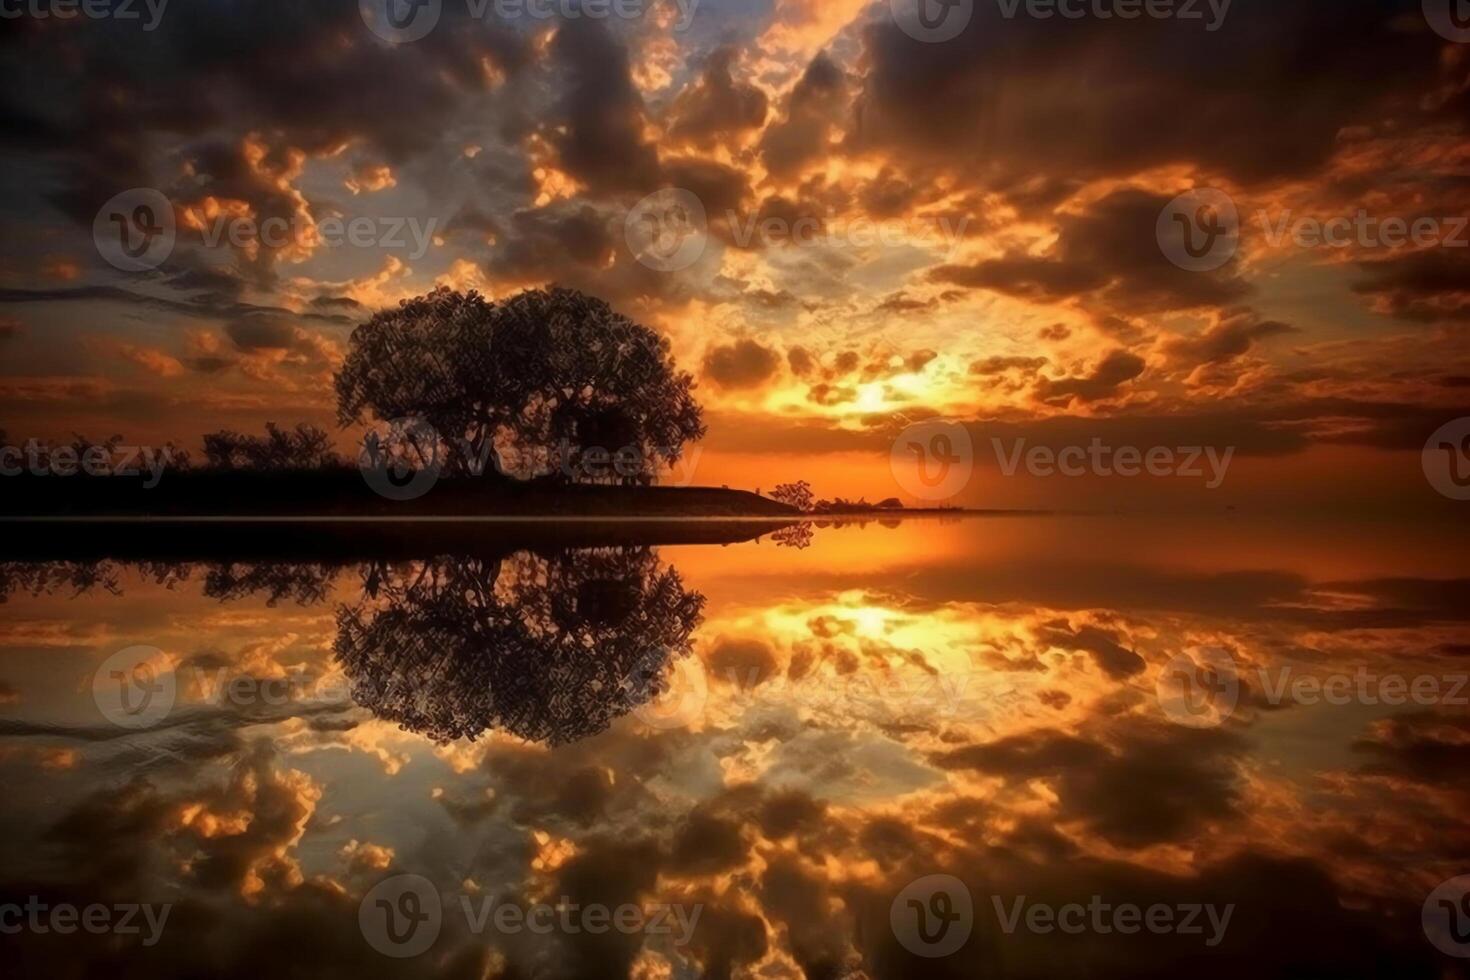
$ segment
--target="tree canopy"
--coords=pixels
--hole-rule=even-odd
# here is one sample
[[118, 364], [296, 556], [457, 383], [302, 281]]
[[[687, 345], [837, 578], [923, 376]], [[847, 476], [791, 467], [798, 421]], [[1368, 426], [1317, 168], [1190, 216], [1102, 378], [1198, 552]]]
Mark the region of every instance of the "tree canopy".
[[[678, 461], [687, 442], [705, 435], [701, 409], [693, 397], [693, 377], [676, 369], [667, 339], [613, 310], [606, 302], [570, 289], [531, 290], [497, 303], [475, 294], [442, 288], [379, 313], [352, 333], [349, 353], [336, 380], [339, 420], [345, 425], [415, 419], [431, 425], [443, 441], [439, 457], [450, 474], [480, 473], [488, 465], [510, 471], [555, 472], [582, 482], [650, 483], [655, 469]], [[503, 464], [509, 450], [517, 465]]]

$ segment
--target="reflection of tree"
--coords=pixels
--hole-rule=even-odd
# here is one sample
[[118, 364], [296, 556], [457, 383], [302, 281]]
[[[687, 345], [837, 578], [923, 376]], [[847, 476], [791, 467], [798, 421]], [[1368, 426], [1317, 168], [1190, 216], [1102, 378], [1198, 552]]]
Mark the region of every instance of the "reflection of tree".
[[356, 701], [383, 718], [442, 743], [463, 737], [474, 739], [488, 729], [503, 729], [524, 739], [556, 745], [589, 737], [659, 694], [668, 661], [689, 654], [691, 634], [700, 621], [704, 596], [685, 589], [677, 571], [663, 566], [650, 548], [608, 548], [560, 553], [550, 558], [523, 552], [502, 561], [452, 558], [372, 570], [362, 604], [339, 611], [336, 649]]
[[268, 606], [273, 607], [286, 598], [293, 599], [298, 606], [310, 606], [326, 601], [339, 570], [323, 563], [299, 562], [265, 562], [261, 563], [222, 563], [209, 565], [204, 584], [204, 595], [224, 601], [231, 601], [266, 593]]
[[777, 530], [771, 533], [771, 538], [777, 547], [787, 547], [799, 550], [803, 550], [811, 546], [814, 535], [814, 530], [811, 522], [801, 522]]
[[24, 593], [36, 597], [55, 594], [69, 590], [73, 599], [99, 588], [113, 595], [122, 595], [121, 582], [125, 569], [132, 569], [145, 580], [171, 588], [177, 583], [188, 579], [190, 570], [186, 563], [153, 561], [128, 563], [102, 560], [98, 561], [0, 562], [0, 603], [4, 603], [12, 592]]

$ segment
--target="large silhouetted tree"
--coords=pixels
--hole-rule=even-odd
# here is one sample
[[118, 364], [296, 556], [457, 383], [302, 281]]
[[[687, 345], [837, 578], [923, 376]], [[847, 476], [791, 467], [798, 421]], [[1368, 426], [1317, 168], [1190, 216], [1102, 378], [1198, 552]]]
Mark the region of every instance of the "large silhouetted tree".
[[589, 737], [661, 693], [667, 663], [691, 652], [691, 635], [701, 619], [704, 597], [685, 589], [676, 570], [664, 566], [649, 548], [607, 548], [562, 553], [548, 558], [523, 551], [503, 560], [451, 558], [372, 570], [362, 603], [339, 611], [336, 651], [356, 701], [379, 716], [442, 743], [498, 728], [530, 741], [561, 744]]
[[430, 425], [444, 441], [440, 456], [451, 473], [477, 472], [500, 463], [500, 450], [512, 449], [518, 457], [582, 481], [650, 482], [655, 465], [670, 465], [681, 457], [685, 443], [705, 435], [701, 411], [692, 394], [693, 378], [675, 368], [667, 339], [614, 311], [607, 303], [570, 289], [531, 290], [499, 303], [443, 288], [379, 313], [353, 333], [349, 353], [336, 381], [340, 422], [345, 425], [416, 418]]

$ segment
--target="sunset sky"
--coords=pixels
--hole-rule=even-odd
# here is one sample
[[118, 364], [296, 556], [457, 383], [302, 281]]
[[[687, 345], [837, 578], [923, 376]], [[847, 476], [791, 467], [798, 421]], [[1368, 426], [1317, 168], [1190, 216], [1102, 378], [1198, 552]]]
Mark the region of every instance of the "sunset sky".
[[[670, 337], [678, 364], [696, 375], [709, 429], [693, 481], [753, 488], [805, 476], [821, 495], [905, 496], [889, 471], [889, 447], [908, 424], [936, 416], [971, 421], [982, 469], [958, 499], [967, 504], [1076, 503], [1087, 481], [1042, 488], [997, 476], [990, 436], [1042, 443], [1234, 447], [1228, 504], [1307, 487], [1318, 496], [1434, 497], [1419, 469], [1419, 452], [1438, 427], [1470, 412], [1470, 230], [1470, 50], [1433, 26], [1432, 2], [1234, 2], [1222, 20], [1006, 17], [1007, 5], [979, 0], [957, 38], [928, 44], [904, 32], [887, 0], [659, 0], [638, 18], [473, 18], [465, 0], [447, 0], [427, 37], [396, 45], [376, 35], [353, 0], [196, 0], [169, 5], [158, 21], [8, 19], [0, 43], [0, 131], [7, 173], [0, 199], [0, 425], [11, 441], [81, 434], [197, 446], [204, 431], [310, 421], [337, 432], [331, 380], [355, 323], [439, 284], [499, 297], [554, 282], [591, 292]], [[122, 273], [100, 255], [92, 231], [104, 203], [131, 188], [156, 188], [172, 205], [178, 244], [159, 269]], [[1156, 231], [1171, 199], [1196, 187], [1223, 191], [1239, 211], [1239, 249], [1218, 269], [1191, 272], [1170, 261]], [[706, 248], [689, 267], [667, 272], [638, 261], [624, 232], [629, 210], [663, 187], [692, 192], [708, 215]], [[210, 239], [227, 218], [287, 218], [300, 233], [286, 241]], [[332, 244], [327, 222], [367, 217], [405, 244]], [[1307, 247], [1297, 221], [1353, 220], [1340, 246]], [[1387, 218], [1424, 232], [1392, 244]], [[796, 243], [759, 228], [801, 229]]]

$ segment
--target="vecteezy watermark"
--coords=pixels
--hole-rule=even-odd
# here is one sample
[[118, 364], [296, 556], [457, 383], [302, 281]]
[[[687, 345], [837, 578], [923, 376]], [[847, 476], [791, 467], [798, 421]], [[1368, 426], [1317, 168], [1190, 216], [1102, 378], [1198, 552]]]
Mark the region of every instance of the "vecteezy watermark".
[[1470, 500], [1470, 416], [1453, 420], [1445, 424], [1430, 437], [1423, 450], [1421, 460], [1423, 471], [1431, 486], [1443, 496], [1456, 500]]
[[1165, 665], [1156, 679], [1156, 697], [1167, 719], [1185, 727], [1206, 728], [1220, 726], [1233, 712], [1239, 699], [1239, 676], [1235, 660], [1228, 651], [1218, 647], [1207, 647], [1192, 653], [1181, 654]]
[[641, 264], [660, 272], [677, 272], [691, 267], [703, 257], [709, 241], [708, 216], [702, 200], [692, 192], [679, 188], [664, 188], [642, 198], [626, 215], [624, 228], [625, 240], [632, 254]]
[[447, 440], [426, 420], [413, 417], [388, 421], [366, 435], [359, 448], [358, 465], [368, 485], [381, 496], [398, 502], [418, 499], [430, 492], [449, 471], [449, 457], [452, 450], [461, 464], [456, 471], [467, 478], [479, 478], [492, 471], [506, 477], [524, 480], [559, 474], [570, 482], [634, 482], [647, 484], [663, 477], [666, 485], [684, 487], [692, 485], [702, 449], [696, 445], [687, 453], [659, 447], [648, 449], [632, 444], [620, 447], [576, 446], [564, 439], [554, 446], [502, 454], [489, 439], [479, 443], [464, 437]]
[[[651, 14], [658, 0], [465, 0], [468, 18], [484, 24], [493, 20], [503, 23], [521, 19], [574, 21], [579, 19], [600, 20], [612, 19], [635, 20]], [[359, 0], [359, 10], [365, 24], [376, 35], [392, 44], [406, 44], [422, 39], [436, 28], [443, 14], [444, 0]], [[671, 26], [673, 31], [683, 33], [691, 26], [700, 0], [667, 0], [677, 6], [681, 18]]]
[[1046, 20], [1057, 18], [1072, 20], [1092, 19], [1101, 20], [1134, 20], [1142, 18], [1157, 20], [1198, 21], [1204, 24], [1204, 31], [1213, 33], [1223, 26], [1233, 0], [995, 0], [1003, 18], [1011, 20], [1022, 14], [1033, 19]]
[[174, 459], [174, 449], [124, 445], [51, 446], [33, 438], [23, 446], [0, 446], [0, 477], [15, 477], [28, 474], [37, 477], [68, 477], [81, 475], [91, 477], [144, 478], [142, 485], [147, 490], [158, 486], [164, 473]]
[[971, 893], [963, 881], [948, 874], [934, 874], [910, 882], [894, 899], [890, 907], [890, 926], [896, 939], [906, 949], [917, 956], [935, 958], [951, 955], [963, 947], [970, 937], [974, 924], [974, 908]]
[[[1141, 933], [1198, 936], [1206, 947], [1214, 948], [1223, 941], [1235, 908], [1235, 904], [1189, 903], [1155, 903], [1111, 902], [1101, 895], [1091, 895], [1087, 902], [1055, 904], [1030, 900], [1026, 895], [1001, 896], [988, 896], [1000, 930], [1008, 936], [1022, 930], [1039, 935], [1061, 934], [1130, 935]], [[976, 915], [971, 892], [962, 880], [947, 874], [933, 874], [909, 883], [894, 899], [890, 907], [890, 926], [900, 945], [916, 955], [933, 959], [959, 952], [972, 933]]]
[[972, 221], [968, 215], [953, 221], [947, 214], [931, 219], [881, 221], [863, 217], [852, 219], [807, 215], [795, 218], [753, 215], [742, 216], [734, 210], [727, 210], [724, 216], [730, 239], [741, 249], [789, 246], [801, 247], [822, 245], [839, 248], [903, 247], [942, 248], [952, 253]]
[[290, 218], [272, 217], [259, 221], [247, 216], [234, 216], [222, 213], [207, 221], [194, 219], [191, 212], [185, 211], [186, 225], [193, 225], [207, 247], [214, 248], [225, 242], [240, 250], [262, 246], [272, 250], [352, 247], [357, 248], [408, 249], [408, 259], [415, 261], [421, 259], [433, 244], [439, 218], [357, 216], [349, 219], [331, 216], [316, 220], [297, 213]]
[[141, 272], [156, 269], [168, 259], [176, 245], [177, 229], [173, 206], [166, 196], [153, 188], [134, 188], [117, 194], [102, 206], [94, 219], [93, 241], [101, 257], [112, 266], [124, 272]]
[[666, 188], [642, 198], [625, 216], [625, 240], [632, 255], [643, 265], [661, 272], [681, 271], [695, 265], [705, 255], [713, 232], [740, 249], [819, 246], [858, 249], [911, 247], [953, 253], [973, 219], [943, 215], [930, 219], [880, 221], [864, 217], [850, 219], [833, 215], [804, 214], [796, 216], [753, 213], [743, 215], [732, 208], [712, 219], [699, 196], [682, 188]]
[[1433, 30], [1441, 36], [1454, 43], [1470, 43], [1470, 4], [1463, 0], [1423, 0], [1423, 11], [1427, 21]]
[[[656, 904], [647, 906], [629, 903], [613, 907], [597, 903], [581, 904], [563, 896], [556, 904], [499, 902], [492, 897], [460, 894], [450, 906], [463, 915], [466, 931], [478, 937], [489, 931], [509, 935], [526, 932], [542, 936], [553, 933], [602, 935], [613, 932], [629, 935], [671, 936], [675, 946], [685, 946], [691, 941], [704, 905]], [[384, 879], [364, 896], [359, 908], [359, 927], [366, 942], [379, 953], [393, 958], [410, 958], [427, 952], [439, 938], [447, 915], [442, 895], [432, 881], [419, 875], [403, 874]]]
[[418, 499], [428, 493], [439, 482], [445, 467], [445, 445], [437, 430], [425, 420], [416, 417], [389, 420], [365, 436], [360, 447], [358, 462], [365, 481], [372, 490], [387, 499], [401, 501]]
[[703, 713], [709, 697], [708, 679], [701, 662], [694, 656], [670, 658], [666, 651], [656, 649], [648, 651], [630, 673], [628, 683], [634, 686], [633, 694], [639, 703], [631, 714], [642, 723], [657, 730], [672, 730], [691, 726]]
[[1444, 954], [1457, 958], [1470, 958], [1470, 875], [1461, 875], [1443, 882], [1429, 894], [1422, 908], [1422, 926], [1429, 941]]
[[974, 446], [969, 430], [962, 423], [944, 420], [930, 420], [909, 425], [894, 442], [890, 452], [890, 469], [897, 484], [915, 498], [930, 502], [939, 502], [954, 498], [967, 487], [973, 474], [974, 462]]
[[81, 16], [94, 20], [108, 19], [126, 22], [143, 21], [142, 31], [151, 32], [158, 28], [170, 0], [0, 0], [0, 19], [10, 20], [24, 18], [69, 20]]
[[1024, 895], [1008, 897], [993, 895], [990, 899], [1002, 931], [1009, 935], [1021, 930], [1040, 935], [1061, 934], [1133, 935], [1141, 932], [1157, 935], [1199, 936], [1206, 947], [1214, 948], [1223, 941], [1235, 908], [1233, 903], [1218, 906], [1212, 903], [1152, 903], [1145, 906], [1130, 902], [1112, 903], [1100, 895], [1091, 895], [1086, 904], [1075, 902], [1058, 905], [1031, 901]]
[[903, 32], [915, 40], [926, 43], [941, 43], [953, 39], [963, 32], [973, 18], [975, 0], [890, 0], [890, 7], [895, 22]]
[[104, 717], [122, 727], [138, 729], [156, 726], [170, 714], [182, 695], [218, 707], [248, 708], [281, 707], [307, 702], [351, 703], [351, 681], [337, 672], [314, 676], [299, 668], [288, 669], [280, 675], [261, 677], [235, 671], [228, 667], [186, 663], [173, 667], [171, 659], [155, 646], [140, 645], [124, 649], [106, 659], [93, 674], [92, 686], [94, 700]]
[[[1301, 249], [1332, 248], [1470, 248], [1470, 218], [1459, 216], [1379, 216], [1360, 208], [1355, 214], [1330, 217], [1302, 216], [1288, 208], [1276, 213], [1260, 208], [1254, 216], [1266, 245], [1276, 249], [1288, 244]], [[1175, 197], [1161, 212], [1156, 227], [1157, 240], [1166, 258], [1187, 271], [1211, 272], [1228, 263], [1238, 250], [1241, 234], [1239, 212], [1232, 198], [1220, 189], [1200, 188]]]
[[92, 681], [93, 699], [99, 710], [107, 720], [120, 727], [132, 729], [150, 728], [165, 718], [173, 707], [177, 694], [177, 679], [168, 657], [159, 648], [143, 645], [126, 648], [108, 657], [94, 673]]
[[[1470, 706], [1470, 674], [1416, 674], [1378, 671], [1362, 665], [1350, 671], [1302, 672], [1293, 664], [1259, 667], [1254, 673], [1262, 700], [1275, 708], [1284, 704], [1345, 706], [1352, 705], [1401, 707]], [[1238, 704], [1241, 674], [1234, 657], [1222, 648], [1212, 647], [1201, 651], [1197, 658], [1184, 654], [1170, 661], [1157, 677], [1156, 692], [1163, 712], [1173, 722], [1190, 727], [1216, 727], [1230, 717]]]
[[1261, 209], [1256, 216], [1268, 244], [1275, 249], [1288, 240], [1298, 248], [1398, 248], [1410, 244], [1420, 248], [1465, 248], [1470, 245], [1466, 232], [1470, 219], [1463, 216], [1440, 218], [1424, 216], [1408, 218], [1398, 216], [1378, 217], [1361, 208], [1353, 217], [1340, 216], [1324, 220], [1313, 217], [1297, 217], [1291, 209], [1284, 209], [1278, 218], [1273, 218], [1268, 210]]
[[1227, 447], [1223, 452], [1212, 446], [1155, 447], [1115, 446], [1105, 445], [1100, 437], [1094, 437], [1086, 447], [1075, 445], [1055, 449], [1047, 446], [1028, 446], [1025, 439], [1013, 440], [1008, 449], [1003, 439], [990, 439], [1001, 472], [1007, 477], [1014, 477], [1023, 466], [1029, 475], [1037, 477], [1063, 476], [1070, 478], [1089, 476], [1133, 478], [1143, 475], [1205, 480], [1206, 489], [1218, 489], [1223, 483], [1235, 452], [1235, 447]]
[[1311, 706], [1321, 704], [1344, 706], [1351, 704], [1398, 706], [1470, 706], [1467, 690], [1470, 674], [1418, 674], [1380, 673], [1361, 666], [1351, 672], [1334, 672], [1324, 675], [1296, 673], [1292, 666], [1285, 665], [1275, 668], [1261, 668], [1258, 673], [1265, 700], [1275, 707], [1287, 702]]
[[1195, 188], [1172, 199], [1161, 212], [1156, 224], [1156, 238], [1162, 252], [1169, 261], [1187, 271], [1204, 272], [1217, 270], [1229, 262], [1238, 250], [1240, 235], [1239, 212], [1232, 198], [1223, 191], [1215, 188]]
[[382, 39], [394, 44], [406, 44], [422, 39], [434, 30], [442, 16], [443, 0], [359, 0], [359, 12], [368, 29]]
[[68, 903], [47, 903], [32, 894], [24, 904], [13, 902], [0, 904], [0, 934], [15, 935], [22, 933], [70, 935], [80, 931], [95, 935], [145, 935], [141, 945], [151, 948], [159, 942], [173, 906], [170, 902], [156, 905], [145, 903], [93, 903], [80, 906]]

